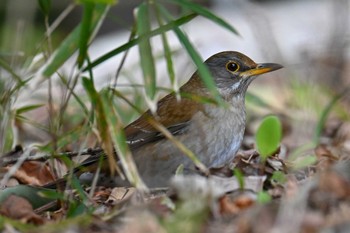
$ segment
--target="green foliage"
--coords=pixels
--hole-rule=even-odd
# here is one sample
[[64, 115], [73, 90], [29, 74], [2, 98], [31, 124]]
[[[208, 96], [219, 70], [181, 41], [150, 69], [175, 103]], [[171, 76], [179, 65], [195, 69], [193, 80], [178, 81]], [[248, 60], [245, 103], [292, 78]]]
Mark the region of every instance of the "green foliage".
[[271, 195], [269, 195], [266, 191], [262, 191], [258, 193], [257, 200], [258, 203], [263, 204], [269, 203], [272, 199]]
[[38, 0], [38, 3], [40, 7], [40, 9], [45, 16], [49, 15], [49, 14], [51, 7], [52, 3], [51, 5], [51, 0]]
[[287, 180], [287, 178], [285, 174], [283, 172], [279, 171], [274, 171], [272, 176], [271, 179], [272, 180], [280, 184], [284, 184]]
[[[141, 66], [143, 73], [146, 93], [149, 98], [153, 103], [155, 101], [156, 93], [156, 72], [154, 58], [150, 41], [150, 39], [145, 39], [139, 42], [139, 53], [141, 62]], [[149, 4], [143, 3], [137, 8], [136, 18], [137, 22], [137, 34], [140, 36], [150, 33], [151, 30], [149, 8]]]
[[292, 167], [294, 170], [298, 170], [309, 166], [315, 164], [317, 161], [317, 157], [313, 155], [309, 155], [307, 156], [300, 156], [292, 162]]
[[264, 118], [259, 127], [256, 134], [256, 143], [257, 149], [260, 154], [265, 161], [268, 156], [269, 156], [273, 154], [278, 148], [279, 147], [282, 135], [282, 128], [281, 123], [277, 116], [273, 116], [271, 115]]
[[29, 202], [32, 204], [33, 208], [38, 208], [54, 200], [49, 197], [43, 196], [39, 193], [49, 191], [49, 190], [44, 188], [25, 185], [18, 185], [13, 187], [8, 187], [5, 189], [0, 190], [0, 203], [2, 203], [11, 195], [15, 195], [24, 198]]
[[234, 176], [235, 176], [239, 184], [240, 189], [243, 190], [245, 185], [244, 180], [244, 175], [240, 169], [235, 168], [233, 171], [234, 172]]
[[[130, 39], [124, 43], [115, 45], [110, 51], [91, 61], [89, 55], [89, 48], [106, 17], [111, 5], [118, 2], [114, 0], [78, 0], [73, 2], [55, 19], [51, 17], [52, 9], [52, 0], [37, 0], [38, 5], [44, 17], [42, 24], [46, 31], [32, 30], [37, 32], [35, 43], [31, 44], [25, 41], [28, 49], [18, 48], [18, 51], [0, 51], [0, 68], [5, 78], [1, 77], [0, 82], [1, 96], [0, 121], [0, 152], [9, 151], [15, 141], [12, 128], [15, 121], [22, 124], [29, 124], [44, 131], [47, 135], [51, 135], [51, 140], [39, 148], [54, 155], [73, 142], [79, 141], [83, 138], [95, 133], [100, 140], [100, 143], [109, 156], [111, 169], [117, 167], [113, 155], [115, 149], [118, 153], [119, 159], [129, 181], [139, 188], [145, 188], [133, 164], [128, 146], [125, 141], [123, 127], [135, 112], [140, 113], [142, 108], [127, 98], [125, 93], [120, 92], [106, 88], [101, 91], [94, 84], [93, 70], [96, 66], [126, 52], [134, 46], [138, 46], [141, 68], [143, 72], [144, 87], [149, 103], [155, 105], [160, 88], [157, 87], [156, 78], [155, 54], [153, 50], [151, 41], [154, 36], [161, 36], [163, 47], [163, 55], [166, 61], [167, 69], [174, 91], [178, 91], [177, 82], [172, 57], [174, 52], [167, 38], [167, 32], [173, 31], [184, 48], [197, 66], [204, 82], [212, 92], [213, 98], [199, 101], [216, 102], [221, 101], [209, 72], [198, 52], [181, 27], [199, 15], [236, 34], [236, 30], [228, 23], [200, 5], [190, 1], [180, 0], [169, 1], [165, 3], [161, 1], [144, 1], [136, 7], [135, 21], [131, 28]], [[14, 107], [18, 97], [30, 84], [36, 88], [43, 83], [48, 84], [48, 101], [41, 100], [19, 107]], [[83, 11], [81, 22], [69, 33], [63, 39], [55, 36], [60, 33], [57, 29], [65, 18], [78, 4]], [[43, 125], [25, 115], [30, 111], [37, 110], [41, 107], [45, 107], [49, 113], [48, 125]], [[77, 52], [76, 62], [71, 68], [74, 72], [66, 74], [59, 69]], [[196, 158], [194, 154], [178, 142], [174, 142], [191, 158], [200, 169], [205, 170], [204, 165]], [[85, 211], [83, 206], [72, 204], [69, 214], [74, 216]], [[180, 12], [188, 12], [184, 14], [174, 15], [168, 11], [168, 3], [181, 8]], [[62, 90], [63, 95], [59, 98], [53, 98], [53, 92], [58, 89]], [[82, 83], [85, 93], [77, 92], [78, 83]], [[18, 38], [23, 40], [26, 36], [16, 34], [8, 38]], [[80, 198], [85, 201], [84, 193], [80, 190]], [[57, 38], [61, 39], [57, 45], [53, 43]], [[164, 132], [172, 141], [171, 135]], [[83, 74], [76, 71], [88, 72]], [[123, 62], [119, 67], [123, 69]], [[58, 80], [51, 77], [58, 76]], [[121, 99], [124, 105], [119, 104]], [[78, 181], [73, 179], [72, 184]], [[21, 58], [17, 59], [20, 52]], [[36, 82], [32, 83], [35, 78]]]
[[131, 40], [124, 44], [108, 52], [94, 60], [90, 64], [83, 68], [83, 71], [88, 71], [86, 70], [91, 69], [108, 60], [117, 55], [118, 55], [134, 46], [137, 46], [142, 41], [158, 35], [165, 32], [172, 30], [173, 28], [187, 23], [197, 16], [196, 14], [188, 14], [170, 22], [153, 30], [148, 33]]
[[73, 54], [79, 47], [81, 51], [79, 57], [79, 62], [82, 63], [80, 60], [86, 58], [86, 47], [87, 43], [91, 41], [101, 25], [107, 12], [109, 8], [109, 5], [103, 5], [99, 5], [89, 6], [86, 15], [91, 17], [77, 26], [64, 40], [57, 49], [56, 49], [51, 58], [43, 67], [42, 70], [43, 70], [42, 75], [45, 77], [49, 77], [55, 73]]
[[342, 97], [349, 93], [350, 89], [350, 87], [349, 87], [344, 90], [344, 91], [337, 95], [332, 98], [331, 100], [325, 107], [322, 111], [320, 116], [316, 127], [314, 136], [313, 141], [314, 145], [318, 145], [319, 143], [319, 139], [321, 135], [321, 133], [325, 125], [327, 119], [332, 110], [338, 102]]

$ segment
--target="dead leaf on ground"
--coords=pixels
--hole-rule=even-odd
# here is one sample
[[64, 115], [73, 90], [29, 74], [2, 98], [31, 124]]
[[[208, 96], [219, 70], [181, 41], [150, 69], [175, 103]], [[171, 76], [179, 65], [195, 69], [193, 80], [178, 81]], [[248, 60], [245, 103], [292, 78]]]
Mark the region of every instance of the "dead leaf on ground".
[[28, 184], [32, 185], [41, 186], [43, 185], [55, 181], [54, 176], [50, 168], [46, 163], [35, 161], [27, 161], [22, 164], [22, 166], [15, 172], [16, 173], [12, 176], [17, 179], [23, 184]]

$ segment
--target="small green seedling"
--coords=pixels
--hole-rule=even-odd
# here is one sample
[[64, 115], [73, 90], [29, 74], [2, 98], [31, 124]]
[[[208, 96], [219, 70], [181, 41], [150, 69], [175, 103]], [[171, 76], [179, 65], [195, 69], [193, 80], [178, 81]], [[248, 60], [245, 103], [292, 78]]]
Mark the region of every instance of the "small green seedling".
[[234, 176], [235, 176], [239, 184], [240, 189], [243, 190], [245, 186], [244, 180], [244, 176], [241, 170], [237, 168], [236, 168], [232, 171], [234, 172]]
[[257, 149], [264, 161], [266, 160], [268, 156], [272, 155], [275, 151], [276, 152], [280, 144], [282, 135], [282, 130], [281, 123], [278, 117], [276, 116], [271, 115], [264, 118], [256, 133], [256, 145]]

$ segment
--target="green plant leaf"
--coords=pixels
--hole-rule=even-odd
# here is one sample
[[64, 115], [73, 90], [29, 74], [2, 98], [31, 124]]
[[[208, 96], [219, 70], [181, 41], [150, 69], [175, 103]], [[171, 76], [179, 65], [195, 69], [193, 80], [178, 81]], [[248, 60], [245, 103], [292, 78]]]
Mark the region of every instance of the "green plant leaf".
[[349, 86], [348, 88], [347, 88], [339, 94], [335, 96], [334, 97], [327, 105], [323, 110], [317, 124], [314, 135], [313, 140], [313, 142], [315, 146], [319, 144], [319, 139], [321, 135], [323, 129], [327, 119], [333, 108], [336, 104], [343, 96], [349, 92], [350, 88]]
[[171, 0], [171, 3], [175, 3], [182, 6], [183, 8], [191, 10], [196, 13], [216, 23], [220, 26], [227, 29], [237, 35], [239, 35], [238, 31], [228, 23], [224, 20], [211, 12], [211, 11], [200, 5], [187, 0]]
[[110, 128], [111, 133], [113, 142], [116, 149], [119, 160], [121, 163], [124, 172], [129, 182], [137, 188], [141, 190], [147, 190], [146, 186], [142, 180], [139, 174], [131, 153], [126, 141], [126, 137], [124, 133], [123, 126], [114, 105], [111, 102], [110, 94], [105, 90], [101, 95], [103, 103], [106, 119]]
[[272, 175], [271, 180], [273, 180], [281, 184], [284, 184], [287, 180], [286, 176], [283, 172], [279, 171], [274, 171]]
[[0, 67], [1, 67], [5, 70], [11, 74], [14, 79], [15, 80], [19, 83], [17, 84], [24, 85], [25, 82], [23, 81], [22, 80], [20, 76], [15, 73], [15, 72], [7, 62], [1, 58], [0, 59]]
[[260, 154], [264, 160], [269, 156], [273, 154], [278, 148], [280, 144], [282, 134], [282, 130], [281, 123], [278, 117], [272, 115], [264, 118], [261, 123], [257, 131], [256, 136], [256, 143], [257, 149]]
[[0, 190], [0, 203], [7, 199], [10, 195], [14, 195], [22, 197], [26, 199], [32, 204], [33, 208], [37, 208], [42, 206], [52, 201], [52, 199], [46, 197], [40, 196], [40, 192], [46, 191], [50, 191], [47, 189], [39, 187], [35, 187], [27, 185], [16, 185], [18, 186], [10, 187], [6, 188], [2, 190]]
[[[171, 48], [170, 48], [166, 33], [164, 31], [162, 34], [161, 32], [161, 37], [163, 46], [164, 56], [166, 60], [166, 64], [167, 70], [172, 87], [175, 92], [178, 93], [179, 88], [177, 82], [173, 65]], [[155, 10], [156, 12], [156, 14], [157, 20], [160, 26], [163, 26], [164, 24], [163, 20], [160, 14], [160, 10], [157, 3]]]
[[237, 168], [236, 168], [232, 171], [234, 172], [234, 176], [235, 176], [239, 184], [240, 189], [243, 190], [245, 186], [244, 180], [244, 176], [241, 170]]
[[90, 98], [91, 102], [96, 114], [96, 122], [98, 130], [99, 135], [101, 140], [102, 147], [107, 156], [111, 173], [112, 173], [113, 176], [115, 170], [119, 168], [118, 167], [114, 156], [114, 152], [112, 140], [110, 133], [109, 127], [105, 113], [103, 104], [102, 99], [98, 92], [96, 90], [93, 84], [93, 81], [85, 77], [84, 77], [82, 83]]
[[[225, 106], [224, 102], [220, 96], [217, 89], [212, 77], [211, 73], [209, 71], [208, 67], [203, 63], [203, 59], [201, 58], [199, 54], [196, 50], [192, 45], [187, 36], [177, 27], [176, 26], [173, 30], [177, 36], [180, 42], [186, 50], [190, 56], [197, 67], [198, 68], [198, 72], [200, 76], [204, 83], [211, 93], [217, 102], [217, 103], [223, 105], [221, 106]], [[164, 17], [168, 19], [168, 20], [172, 20], [172, 17], [164, 7], [160, 6], [159, 7]]]
[[[156, 72], [153, 54], [152, 53], [152, 49], [149, 38], [143, 40], [139, 42], [139, 51], [141, 66], [143, 72], [145, 89], [147, 97], [149, 97], [151, 101], [155, 101], [156, 89]], [[146, 34], [149, 34], [151, 30], [148, 4], [142, 3], [137, 9], [136, 13], [137, 27], [137, 33], [139, 37]]]
[[51, 8], [51, 0], [38, 0], [38, 1], [40, 8], [44, 15], [49, 15], [49, 12]]
[[313, 155], [308, 155], [310, 156], [300, 156], [292, 162], [293, 164], [292, 166], [294, 170], [299, 170], [299, 169], [307, 167], [316, 163], [317, 161], [317, 157]]
[[258, 193], [257, 197], [257, 201], [261, 204], [269, 203], [272, 199], [271, 195], [269, 195], [266, 191], [262, 191]]
[[16, 109], [16, 114], [19, 115], [23, 113], [31, 111], [41, 107], [45, 105], [42, 104], [38, 104], [34, 105], [29, 105]]
[[271, 105], [269, 104], [261, 98], [260, 97], [249, 92], [247, 92], [245, 97], [247, 102], [254, 104], [257, 106], [261, 107], [270, 108], [271, 108]]
[[184, 16], [176, 20], [172, 21], [165, 25], [153, 30], [148, 33], [134, 39], [114, 49], [91, 62], [91, 64], [83, 68], [83, 72], [93, 68], [114, 56], [115, 56], [129, 49], [134, 46], [139, 44], [142, 40], [145, 40], [165, 32], [171, 30], [175, 27], [182, 25], [188, 22], [198, 15], [196, 14], [191, 14]]
[[81, 22], [81, 26], [79, 44], [79, 54], [77, 59], [78, 67], [81, 68], [87, 56], [88, 44], [91, 37], [90, 33], [92, 32], [91, 30], [91, 26], [93, 17], [92, 17], [95, 6], [93, 3], [89, 2], [85, 2], [84, 4], [83, 17]]
[[[82, 25], [80, 23], [66, 38], [55, 51], [52, 55], [47, 63], [43, 67], [40, 72], [42, 76], [46, 78], [49, 77], [57, 71], [79, 47], [80, 40], [81, 30]], [[92, 14], [91, 27], [91, 31], [89, 40], [90, 42], [98, 30], [110, 6], [108, 5], [97, 4]]]

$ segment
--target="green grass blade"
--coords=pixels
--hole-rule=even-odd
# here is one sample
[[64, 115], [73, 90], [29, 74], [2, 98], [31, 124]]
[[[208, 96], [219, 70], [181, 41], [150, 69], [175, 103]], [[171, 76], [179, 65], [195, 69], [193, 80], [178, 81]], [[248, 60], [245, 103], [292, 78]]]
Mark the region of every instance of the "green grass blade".
[[49, 14], [51, 7], [52, 3], [51, 5], [51, 0], [38, 0], [39, 5], [40, 9], [45, 16], [49, 15]]
[[[152, 49], [149, 38], [143, 40], [139, 42], [139, 51], [141, 66], [143, 72], [145, 89], [147, 97], [150, 98], [151, 102], [155, 101], [156, 91], [156, 72], [153, 54], [152, 53]], [[140, 36], [147, 34], [149, 34], [151, 30], [148, 4], [144, 3], [138, 7], [136, 12], [137, 28], [137, 34]]]
[[324, 109], [322, 112], [316, 127], [313, 139], [313, 142], [315, 146], [319, 144], [319, 140], [323, 129], [327, 119], [331, 111], [338, 101], [346, 94], [350, 91], [350, 87], [347, 88], [339, 94], [335, 96], [334, 97], [328, 104]]
[[83, 16], [81, 24], [80, 36], [79, 43], [79, 54], [77, 59], [78, 67], [81, 68], [84, 62], [87, 55], [88, 46], [91, 31], [92, 17], [95, 6], [94, 4], [90, 2], [85, 2], [84, 5]]
[[86, 71], [95, 67], [114, 56], [115, 56], [129, 49], [134, 46], [139, 44], [142, 40], [146, 40], [152, 37], [173, 29], [175, 27], [177, 27], [186, 23], [193, 19], [193, 18], [197, 16], [197, 14], [191, 14], [184, 16], [176, 20], [172, 21], [165, 25], [153, 30], [146, 34], [136, 38], [118, 47], [103, 55], [95, 60], [89, 65], [83, 68], [83, 71]]
[[107, 156], [110, 168], [111, 173], [113, 174], [116, 169], [118, 169], [118, 168], [114, 155], [114, 151], [108, 123], [107, 124], [107, 119], [105, 113], [103, 103], [101, 97], [94, 87], [93, 83], [90, 79], [86, 78], [83, 78], [83, 82], [82, 83], [90, 98], [93, 107], [96, 113], [96, 122], [100, 139], [101, 141], [102, 147]]
[[[161, 32], [162, 45], [163, 43], [164, 56], [166, 60], [166, 61], [167, 70], [169, 77], [173, 90], [177, 93], [179, 89], [175, 75], [175, 73], [172, 58], [172, 54], [167, 37], [166, 33], [164, 31], [162, 34]], [[160, 15], [160, 10], [157, 4], [155, 9], [157, 20], [160, 26], [163, 26], [164, 24], [163, 20]]]
[[225, 28], [230, 31], [237, 35], [239, 35], [238, 31], [232, 26], [224, 20], [211, 12], [211, 11], [200, 5], [186, 0], [173, 0], [170, 2], [175, 3], [186, 9], [188, 9], [212, 21], [222, 27]]
[[260, 107], [271, 108], [272, 108], [270, 104], [269, 104], [261, 98], [258, 96], [249, 92], [247, 92], [245, 97], [246, 101]]
[[41, 107], [45, 105], [42, 104], [38, 104], [34, 105], [29, 105], [16, 109], [16, 114], [19, 115], [23, 113], [31, 111]]
[[8, 72], [8, 73], [12, 75], [12, 76], [19, 84], [23, 85], [24, 83], [24, 81], [22, 81], [21, 77], [15, 73], [15, 72], [6, 61], [0, 58], [0, 67], [1, 67]]
[[123, 126], [113, 103], [111, 103], [110, 93], [106, 91], [102, 93], [102, 100], [104, 103], [105, 108], [104, 109], [107, 121], [111, 131], [112, 139], [116, 149], [117, 154], [123, 168], [123, 170], [129, 182], [137, 188], [141, 190], [147, 190], [146, 186], [142, 180], [139, 174], [131, 153], [126, 141], [126, 137], [124, 133]]
[[[57, 71], [78, 48], [79, 46], [81, 29], [82, 25], [80, 23], [73, 31], [61, 44], [53, 54], [47, 63], [43, 67], [41, 71], [42, 76], [49, 77]], [[92, 15], [91, 26], [91, 31], [90, 35], [94, 35], [97, 31], [107, 12], [110, 6], [106, 5], [100, 5], [100, 4], [95, 7]], [[89, 41], [93, 40], [89, 37]]]
[[[177, 36], [180, 42], [186, 50], [190, 56], [197, 67], [198, 68], [198, 72], [200, 76], [204, 83], [211, 93], [217, 102], [217, 103], [222, 105], [223, 106], [225, 105], [222, 99], [219, 94], [215, 84], [207, 66], [203, 63], [203, 59], [201, 58], [199, 54], [196, 50], [192, 45], [187, 36], [177, 27], [176, 26], [173, 30]], [[172, 20], [170, 15], [165, 8], [164, 8], [160, 6], [161, 11], [164, 17], [168, 19], [168, 20]]]

